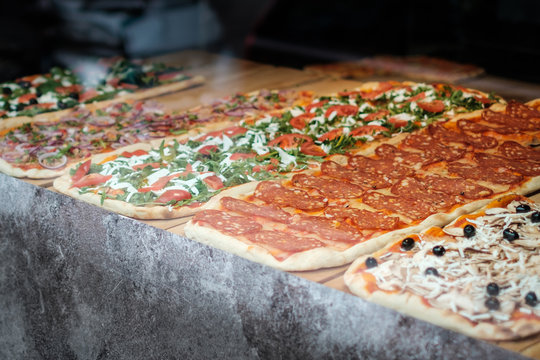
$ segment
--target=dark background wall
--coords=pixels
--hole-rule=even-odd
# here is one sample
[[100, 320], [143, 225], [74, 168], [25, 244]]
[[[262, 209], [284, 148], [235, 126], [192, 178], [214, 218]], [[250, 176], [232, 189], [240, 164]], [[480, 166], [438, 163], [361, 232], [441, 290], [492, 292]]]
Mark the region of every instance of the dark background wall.
[[412, 1], [390, 0], [367, 1], [349, 0], [334, 1], [286, 0], [228, 0], [27, 0], [0, 2], [0, 20], [4, 29], [0, 34], [0, 81], [36, 72], [45, 71], [52, 65], [66, 65], [81, 57], [98, 57], [120, 55], [131, 57], [143, 57], [189, 48], [198, 48], [274, 64], [301, 67], [309, 63], [345, 60], [380, 54], [401, 55], [430, 55], [483, 66], [490, 74], [540, 83], [540, 2], [535, 0], [466, 0]]

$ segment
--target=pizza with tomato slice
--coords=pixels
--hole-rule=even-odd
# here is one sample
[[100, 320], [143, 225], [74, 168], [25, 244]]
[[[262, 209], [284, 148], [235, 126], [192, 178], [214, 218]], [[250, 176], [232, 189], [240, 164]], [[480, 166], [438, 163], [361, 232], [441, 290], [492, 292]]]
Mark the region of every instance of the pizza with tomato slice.
[[356, 259], [344, 275], [345, 283], [354, 294], [404, 313], [471, 336], [494, 340], [506, 340], [524, 337], [540, 332], [540, 305], [537, 300], [540, 295], [540, 206], [522, 196], [510, 195], [497, 199], [479, 211], [462, 216], [443, 228], [435, 227], [416, 234], [403, 236], [382, 249]]
[[122, 100], [131, 99], [135, 100], [153, 97], [170, 92], [176, 91], [200, 84], [205, 80], [199, 76], [193, 77], [183, 72], [181, 68], [168, 66], [160, 63], [141, 63], [120, 59], [108, 62], [84, 67], [92, 69], [92, 73], [82, 70], [74, 71], [57, 67], [51, 69], [49, 73], [32, 75], [0, 84], [0, 129], [13, 127], [29, 121], [42, 120], [48, 121], [52, 118], [56, 118], [66, 113], [65, 109], [73, 108], [78, 105], [99, 102], [112, 99]]
[[300, 104], [309, 103], [312, 99], [312, 93], [305, 91], [260, 90], [244, 94], [240, 93], [218, 100], [208, 105], [202, 105], [184, 112], [173, 113], [166, 111], [163, 106], [155, 102], [132, 101], [119, 103], [112, 103], [105, 108], [88, 105], [78, 108], [56, 121], [26, 123], [17, 127], [0, 131], [0, 171], [13, 176], [33, 178], [49, 178], [61, 175], [67, 166], [95, 154], [106, 152], [131, 144], [169, 137], [175, 137], [189, 132], [194, 133], [214, 130], [244, 119]]
[[[93, 167], [83, 175], [104, 181], [82, 186], [67, 174], [55, 183], [57, 189], [76, 197], [80, 195], [88, 201], [108, 207], [112, 200], [127, 203], [121, 210], [124, 215], [144, 218], [175, 217], [193, 213], [199, 210], [198, 206], [225, 189], [245, 183], [278, 178], [301, 170], [318, 167], [325, 157], [334, 154], [339, 155], [362, 147], [367, 143], [403, 134], [438, 120], [445, 119], [452, 113], [470, 111], [469, 107], [481, 107], [492, 101], [471, 90], [467, 93], [438, 85], [389, 83], [374, 83], [356, 90], [318, 98], [310, 103], [283, 110], [279, 113], [246, 120], [233, 127], [179, 141], [165, 142], [147, 154], [130, 157], [128, 161], [122, 156], [106, 159], [100, 158], [91, 160]], [[169, 190], [183, 190], [181, 198], [172, 198], [163, 203], [160, 197]], [[421, 100], [426, 104], [436, 103], [436, 112], [414, 107], [411, 111], [411, 104]], [[397, 123], [391, 119], [396, 116], [406, 123]], [[78, 170], [73, 168], [71, 176]], [[115, 192], [107, 193], [111, 187]]]
[[526, 194], [540, 189], [540, 151], [536, 148], [540, 134], [540, 113], [537, 107], [511, 102], [506, 106], [501, 105], [467, 114], [462, 114], [447, 121], [433, 123], [421, 130], [409, 134], [393, 144], [377, 142], [377, 146], [367, 152], [350, 151], [326, 157], [316, 168], [290, 175], [287, 179], [263, 181], [242, 186], [229, 193], [224, 192], [214, 199], [186, 225], [185, 232], [188, 237], [235, 253], [255, 261], [286, 270], [309, 270], [347, 264], [362, 254], [369, 253], [408, 233], [420, 231], [431, 226], [444, 225], [461, 215], [482, 207], [492, 199], [508, 193]]

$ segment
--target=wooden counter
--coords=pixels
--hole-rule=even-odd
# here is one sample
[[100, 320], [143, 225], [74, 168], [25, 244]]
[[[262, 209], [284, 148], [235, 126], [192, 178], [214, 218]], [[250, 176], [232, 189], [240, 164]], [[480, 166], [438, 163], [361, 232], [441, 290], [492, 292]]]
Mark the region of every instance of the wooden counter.
[[[220, 56], [198, 51], [186, 51], [157, 58], [172, 64], [185, 66], [189, 72], [195, 75], [202, 75], [206, 77], [206, 84], [187, 90], [155, 98], [171, 109], [187, 109], [202, 103], [208, 103], [217, 98], [239, 91], [246, 92], [262, 88], [275, 89], [288, 88], [312, 90], [318, 93], [329, 93], [358, 86], [360, 82], [347, 80], [336, 80], [298, 70], [262, 64]], [[313, 271], [293, 272], [294, 275], [349, 293], [343, 281], [342, 276], [348, 266]], [[540, 335], [518, 341], [500, 341], [495, 343], [504, 348], [512, 350], [533, 358], [540, 359]], [[183, 235], [183, 229], [189, 218], [171, 219], [173, 220], [155, 220], [141, 221], [147, 224], [177, 234]], [[25, 180], [28, 182], [52, 190], [52, 180]], [[536, 201], [540, 202], [540, 194], [531, 197]], [[522, 98], [522, 93], [518, 92], [515, 97]], [[505, 82], [501, 82], [503, 89], [509, 90], [504, 88]], [[475, 86], [471, 81], [469, 86]]]

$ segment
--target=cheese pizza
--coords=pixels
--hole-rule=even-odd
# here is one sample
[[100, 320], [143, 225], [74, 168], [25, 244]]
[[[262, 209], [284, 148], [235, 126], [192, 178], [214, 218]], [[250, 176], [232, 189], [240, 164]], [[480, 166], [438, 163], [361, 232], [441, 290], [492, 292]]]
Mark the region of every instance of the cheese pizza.
[[483, 209], [472, 214], [462, 216], [443, 228], [435, 227], [416, 234], [403, 236], [383, 249], [357, 259], [344, 275], [345, 282], [352, 292], [364, 298], [447, 328], [476, 337], [495, 340], [505, 340], [523, 337], [540, 332], [540, 308], [538, 301], [540, 290], [540, 206], [521, 196], [509, 195], [495, 200]]

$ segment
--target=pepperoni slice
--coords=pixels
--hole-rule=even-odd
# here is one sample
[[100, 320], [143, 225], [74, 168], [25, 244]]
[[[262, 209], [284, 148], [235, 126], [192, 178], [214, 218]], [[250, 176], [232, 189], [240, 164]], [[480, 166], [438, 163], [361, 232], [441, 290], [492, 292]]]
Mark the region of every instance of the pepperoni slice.
[[507, 170], [500, 171], [496, 168], [481, 166], [474, 164], [466, 164], [458, 162], [452, 162], [447, 165], [447, 168], [450, 174], [458, 176], [462, 178], [468, 179], [485, 181], [497, 184], [512, 184], [520, 182], [524, 177], [513, 173]]
[[391, 189], [392, 193], [401, 197], [415, 200], [420, 199], [429, 204], [433, 208], [437, 209], [448, 208], [461, 201], [459, 198], [436, 190], [428, 184], [421, 182], [414, 178], [405, 178], [394, 185]]
[[540, 162], [540, 151], [531, 148], [525, 147], [513, 141], [507, 141], [498, 147], [498, 152], [506, 158], [516, 160], [527, 160], [536, 162]]
[[414, 220], [423, 219], [437, 211], [437, 210], [431, 207], [429, 203], [420, 199], [414, 199], [397, 196], [390, 196], [375, 192], [366, 192], [362, 198], [362, 201], [366, 204], [376, 209], [387, 210], [404, 215]]
[[483, 167], [498, 169], [507, 169], [521, 174], [527, 176], [535, 176], [540, 175], [540, 163], [530, 161], [522, 160], [510, 160], [506, 158], [494, 155], [487, 154], [483, 153], [476, 153], [474, 156], [475, 160]]
[[489, 131], [493, 131], [497, 133], [505, 135], [506, 134], [513, 134], [521, 131], [518, 129], [506, 127], [489, 126], [475, 122], [470, 120], [465, 120], [463, 119], [458, 121], [458, 127], [463, 131], [471, 132], [476, 133], [481, 133]]
[[375, 154], [383, 159], [389, 159], [395, 162], [401, 163], [406, 166], [414, 166], [418, 164], [422, 164], [426, 159], [421, 154], [402, 150], [400, 150], [394, 146], [389, 144], [384, 144], [379, 146], [375, 150]]
[[427, 131], [436, 139], [442, 142], [447, 144], [454, 143], [460, 143], [473, 146], [474, 148], [481, 149], [487, 149], [494, 148], [498, 145], [498, 141], [495, 138], [487, 136], [473, 136], [449, 130], [440, 125], [435, 125], [433, 124], [428, 127]]
[[368, 173], [369, 174], [378, 174], [388, 176], [392, 178], [401, 178], [412, 174], [414, 170], [408, 167], [404, 166], [399, 161], [394, 159], [390, 160], [386, 159], [374, 159], [363, 156], [351, 156], [348, 160], [348, 165], [359, 171]]
[[374, 212], [363, 209], [342, 208], [334, 207], [330, 207], [325, 210], [326, 217], [334, 218], [341, 221], [348, 219], [355, 225], [363, 229], [392, 230], [398, 227], [400, 218], [387, 215], [382, 212]]
[[202, 223], [206, 225], [209, 225], [215, 229], [226, 234], [235, 235], [247, 234], [262, 230], [262, 225], [253, 220], [243, 216], [236, 216], [222, 211], [214, 210], [205, 210], [196, 214], [193, 218], [193, 223]]
[[341, 180], [330, 179], [321, 177], [303, 174], [295, 174], [292, 179], [292, 184], [297, 187], [317, 190], [326, 197], [337, 199], [355, 198], [360, 196], [364, 191], [363, 188], [357, 185]]
[[508, 104], [505, 110], [505, 113], [513, 117], [523, 119], [536, 119], [540, 120], [540, 111], [526, 105], [513, 100], [508, 103]]
[[332, 113], [336, 112], [336, 116], [353, 116], [357, 114], [359, 109], [358, 106], [352, 105], [333, 105], [328, 108], [325, 113], [325, 117], [329, 118]]
[[316, 234], [325, 239], [332, 241], [344, 242], [348, 243], [353, 242], [358, 242], [360, 234], [357, 229], [347, 224], [323, 217], [313, 216], [299, 215], [294, 217], [288, 226], [292, 229]]
[[273, 221], [283, 223], [289, 223], [291, 215], [288, 213], [274, 206], [258, 205], [248, 202], [242, 200], [236, 199], [229, 197], [225, 197], [220, 199], [220, 203], [225, 209], [239, 213], [243, 215], [253, 216], [257, 216], [272, 220]]
[[321, 210], [327, 206], [328, 200], [323, 197], [317, 196], [310, 196], [310, 194], [303, 190], [299, 189], [288, 189], [282, 186], [279, 182], [267, 181], [263, 181], [257, 185], [254, 195], [257, 198], [269, 204], [274, 204], [280, 206], [287, 206], [306, 211], [310, 211]]
[[451, 195], [459, 195], [469, 199], [476, 199], [488, 196], [492, 194], [492, 190], [466, 179], [456, 178], [448, 178], [437, 175], [430, 175], [423, 177], [416, 177], [417, 180], [425, 187]]
[[[273, 230], [263, 230], [257, 232], [245, 234], [245, 237], [251, 242], [255, 244], [264, 245], [289, 253], [301, 252], [320, 247], [321, 247], [325, 244], [314, 238], [297, 236], [286, 232]], [[276, 258], [281, 258], [278, 254]]]
[[404, 142], [405, 146], [425, 151], [424, 152], [423, 156], [426, 160], [423, 165], [441, 161], [455, 161], [462, 158], [465, 155], [466, 149], [448, 146], [442, 144], [431, 136], [425, 133], [421, 133], [408, 136]]
[[521, 130], [537, 130], [540, 126], [540, 119], [532, 118], [523, 118], [515, 117], [502, 113], [498, 113], [488, 109], [482, 112], [482, 119], [487, 122]]
[[392, 185], [391, 179], [381, 174], [370, 174], [349, 169], [338, 164], [332, 161], [324, 161], [321, 166], [321, 173], [324, 175], [335, 178], [346, 180], [365, 189], [379, 189], [388, 187]]
[[294, 128], [301, 130], [305, 128], [305, 127], [314, 116], [315, 118], [315, 114], [307, 112], [305, 113], [292, 118], [290, 121], [291, 126]]

